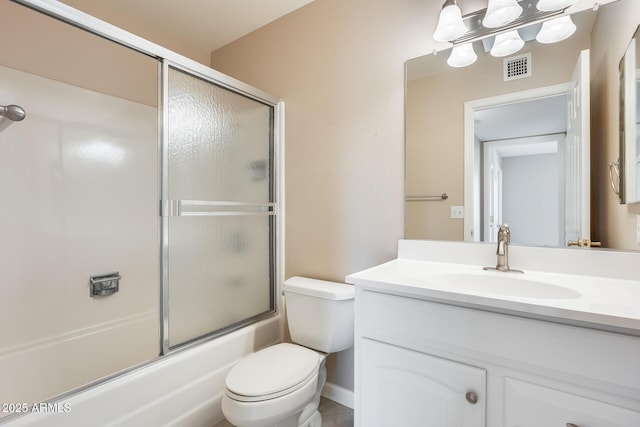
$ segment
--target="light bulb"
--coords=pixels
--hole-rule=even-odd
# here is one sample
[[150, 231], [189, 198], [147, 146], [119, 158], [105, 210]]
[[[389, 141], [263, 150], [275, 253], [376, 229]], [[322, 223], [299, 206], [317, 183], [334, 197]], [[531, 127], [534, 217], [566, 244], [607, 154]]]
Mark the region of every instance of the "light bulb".
[[489, 0], [488, 6], [484, 17], [482, 21], [482, 26], [489, 28], [494, 28], [501, 27], [511, 22], [517, 18], [522, 14], [523, 9], [517, 2], [517, 0]]
[[493, 45], [491, 49], [490, 54], [495, 57], [501, 57], [509, 55], [514, 53], [520, 50], [524, 46], [525, 42], [520, 36], [517, 30], [513, 30], [505, 33], [499, 34], [496, 37]]
[[555, 43], [564, 40], [572, 35], [576, 30], [576, 26], [568, 15], [548, 21], [545, 21], [536, 37], [537, 41], [544, 44]]
[[440, 13], [438, 23], [435, 31], [433, 35], [434, 40], [439, 41], [452, 41], [464, 35], [468, 30], [463, 21], [460, 8], [457, 5], [455, 1], [446, 1]]
[[447, 63], [449, 66], [458, 68], [467, 66], [473, 64], [477, 60], [477, 56], [475, 52], [471, 43], [467, 43], [469, 44], [460, 45], [453, 48], [451, 53], [448, 59], [447, 58]]

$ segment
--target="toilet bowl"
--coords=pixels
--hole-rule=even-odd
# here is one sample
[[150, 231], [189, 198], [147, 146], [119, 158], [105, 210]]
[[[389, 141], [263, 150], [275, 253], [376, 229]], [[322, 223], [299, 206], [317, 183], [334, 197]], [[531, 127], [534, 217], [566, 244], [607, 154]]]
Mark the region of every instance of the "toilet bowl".
[[321, 392], [326, 380], [325, 360], [328, 353], [340, 351], [353, 346], [353, 305], [354, 291], [352, 285], [298, 277], [294, 277], [285, 281], [284, 291], [288, 322], [293, 343], [282, 343], [263, 349], [244, 358], [233, 367], [226, 378], [226, 388], [222, 403], [222, 410], [227, 420], [238, 427], [322, 427], [322, 420], [318, 410]]
[[296, 427], [306, 420], [297, 421], [303, 410], [313, 399], [318, 392], [320, 382], [324, 385], [324, 379], [319, 381], [319, 377], [326, 377], [324, 365], [325, 355], [298, 345], [283, 343], [265, 349], [246, 357], [233, 368], [226, 380], [226, 392], [223, 398], [223, 412], [228, 421], [237, 426], [243, 427], [264, 426], [289, 426]]

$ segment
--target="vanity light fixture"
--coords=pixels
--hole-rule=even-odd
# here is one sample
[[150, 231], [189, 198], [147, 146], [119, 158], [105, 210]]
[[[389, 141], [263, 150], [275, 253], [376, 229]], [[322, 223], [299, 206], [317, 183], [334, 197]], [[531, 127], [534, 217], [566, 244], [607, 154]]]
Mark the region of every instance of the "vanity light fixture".
[[517, 30], [514, 30], [499, 34], [495, 37], [494, 43], [490, 51], [490, 54], [495, 57], [502, 57], [510, 55], [517, 52], [524, 46], [525, 42], [520, 36]]
[[458, 68], [465, 67], [474, 63], [477, 59], [477, 55], [474, 50], [471, 42], [466, 44], [454, 46], [449, 57], [447, 60], [447, 64], [452, 67]]
[[[488, 0], [488, 8], [462, 16], [456, 0], [446, 0], [442, 7], [436, 30], [433, 36], [436, 41], [447, 41], [452, 43], [453, 48], [447, 63], [453, 67], [462, 67], [474, 63], [477, 58], [471, 43], [482, 41], [486, 51], [491, 46], [490, 52], [492, 56], [501, 57], [510, 55], [520, 50], [526, 42], [535, 38], [541, 43], [553, 43], [561, 41], [572, 35], [577, 30], [569, 15], [565, 15], [566, 8], [578, 2], [574, 0]], [[492, 45], [490, 40], [491, 37], [495, 38]], [[542, 28], [537, 35], [538, 28]]]
[[576, 30], [576, 26], [569, 15], [543, 22], [541, 28], [536, 37], [537, 41], [544, 44], [555, 43], [564, 40], [572, 35]]
[[559, 10], [564, 9], [576, 3], [579, 0], [539, 0], [536, 6], [537, 9], [541, 11], [555, 11]]
[[489, 0], [485, 15], [482, 21], [482, 25], [488, 28], [495, 28], [502, 27], [512, 22], [522, 14], [523, 10], [516, 0]]
[[434, 40], [439, 41], [452, 41], [464, 35], [468, 30], [462, 19], [461, 11], [457, 4], [457, 0], [446, 0], [442, 7], [436, 29], [433, 35]]

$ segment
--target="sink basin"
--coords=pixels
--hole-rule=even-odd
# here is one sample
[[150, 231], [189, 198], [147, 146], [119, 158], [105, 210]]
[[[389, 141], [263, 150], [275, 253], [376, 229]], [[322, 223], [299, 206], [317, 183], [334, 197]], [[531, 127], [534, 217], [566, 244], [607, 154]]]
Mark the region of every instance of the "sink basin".
[[511, 275], [511, 273], [504, 273], [504, 275], [488, 274], [456, 273], [448, 273], [433, 276], [433, 280], [439, 284], [462, 290], [517, 297], [549, 299], [572, 299], [580, 297], [580, 293], [565, 287], [537, 281], [523, 279], [519, 276]]

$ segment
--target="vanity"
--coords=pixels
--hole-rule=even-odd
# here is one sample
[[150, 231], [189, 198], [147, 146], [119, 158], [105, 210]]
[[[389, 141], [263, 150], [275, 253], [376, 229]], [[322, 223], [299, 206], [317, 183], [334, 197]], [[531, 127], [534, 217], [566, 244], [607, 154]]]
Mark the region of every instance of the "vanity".
[[496, 266], [495, 245], [456, 242], [400, 240], [397, 259], [347, 277], [346, 282], [356, 285], [355, 364], [355, 425], [362, 427], [388, 426], [479, 427], [640, 427], [640, 253], [594, 250], [510, 246], [510, 267], [524, 270], [524, 274], [482, 270], [483, 266]]

